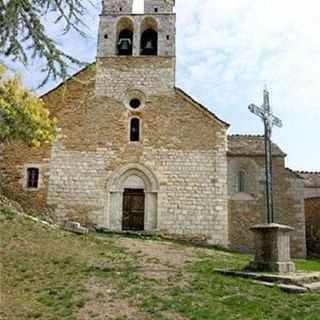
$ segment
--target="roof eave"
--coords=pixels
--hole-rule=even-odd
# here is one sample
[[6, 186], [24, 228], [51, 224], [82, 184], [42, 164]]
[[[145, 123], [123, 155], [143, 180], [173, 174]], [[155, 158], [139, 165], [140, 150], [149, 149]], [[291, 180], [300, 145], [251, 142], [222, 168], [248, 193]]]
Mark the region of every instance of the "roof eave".
[[183, 98], [190, 102], [197, 107], [211, 118], [217, 121], [227, 129], [230, 127], [230, 124], [226, 122], [218, 117], [216, 115], [203, 105], [197, 101], [189, 95], [183, 90], [181, 88], [175, 87], [176, 92], [180, 94]]
[[[228, 151], [227, 154], [227, 156], [234, 157], [265, 157], [265, 153], [237, 153]], [[272, 157], [284, 158], [287, 157], [287, 154], [283, 153], [283, 154], [278, 153], [274, 153], [273, 152]]]

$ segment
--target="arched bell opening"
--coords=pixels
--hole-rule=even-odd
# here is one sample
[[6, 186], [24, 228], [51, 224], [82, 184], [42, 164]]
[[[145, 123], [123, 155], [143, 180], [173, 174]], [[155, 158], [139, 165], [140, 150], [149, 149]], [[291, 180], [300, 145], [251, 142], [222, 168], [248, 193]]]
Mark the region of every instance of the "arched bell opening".
[[149, 55], [154, 56], [158, 55], [158, 26], [156, 21], [152, 18], [147, 18], [142, 22], [141, 35], [141, 52], [140, 50], [141, 55]]
[[120, 19], [117, 25], [117, 43], [116, 47], [117, 51], [117, 55], [124, 56], [132, 56], [133, 54], [133, 40], [134, 28], [133, 23], [129, 18], [125, 17]]

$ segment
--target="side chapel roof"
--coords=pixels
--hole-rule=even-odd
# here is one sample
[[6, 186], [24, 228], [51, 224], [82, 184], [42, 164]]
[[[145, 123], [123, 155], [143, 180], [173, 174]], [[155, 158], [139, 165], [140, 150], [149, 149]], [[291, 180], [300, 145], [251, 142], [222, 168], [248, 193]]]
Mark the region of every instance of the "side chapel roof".
[[[264, 141], [264, 135], [228, 135], [228, 155], [233, 156], [265, 156]], [[272, 148], [273, 156], [280, 157], [286, 157], [286, 154], [274, 143], [272, 143]]]
[[295, 172], [304, 179], [306, 188], [307, 187], [314, 188], [320, 188], [320, 172], [316, 172], [300, 171]]

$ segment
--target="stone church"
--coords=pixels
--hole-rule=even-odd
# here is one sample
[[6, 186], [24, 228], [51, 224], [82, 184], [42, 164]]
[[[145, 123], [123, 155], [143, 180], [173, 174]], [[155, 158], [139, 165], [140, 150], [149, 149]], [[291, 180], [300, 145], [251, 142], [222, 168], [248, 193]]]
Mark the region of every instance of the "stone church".
[[[228, 124], [175, 85], [176, 60], [175, 49], [175, 16], [173, 12], [174, 0], [145, 0], [144, 14], [132, 14], [132, 0], [104, 0], [100, 20], [96, 64], [87, 67], [42, 97], [61, 128], [61, 135], [52, 145], [34, 149], [21, 145], [6, 145], [1, 162], [1, 170], [6, 180], [5, 193], [30, 210], [51, 208], [60, 222], [71, 220], [93, 227], [106, 228], [115, 231], [154, 231], [188, 237], [201, 237], [209, 243], [223, 246], [241, 252], [250, 252], [253, 248], [253, 237], [248, 228], [266, 220], [265, 206], [264, 141], [262, 136], [242, 135], [228, 135]], [[292, 235], [292, 254], [297, 257], [304, 257], [306, 252], [304, 209], [304, 182], [300, 175], [285, 168], [286, 154], [277, 146], [273, 144], [273, 156], [276, 221], [292, 226], [295, 230]]]

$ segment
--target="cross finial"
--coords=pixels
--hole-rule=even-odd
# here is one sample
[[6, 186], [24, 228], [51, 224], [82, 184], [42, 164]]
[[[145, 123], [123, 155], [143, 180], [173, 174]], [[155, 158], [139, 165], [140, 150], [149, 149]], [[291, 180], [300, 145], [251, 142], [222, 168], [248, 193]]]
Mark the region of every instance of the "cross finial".
[[269, 92], [265, 89], [264, 90], [264, 100], [263, 104], [260, 108], [254, 104], [249, 105], [249, 110], [263, 120], [266, 125], [267, 123], [270, 129], [274, 126], [280, 127], [282, 127], [282, 121], [277, 117], [272, 114], [270, 104]]
[[272, 111], [270, 109], [270, 100], [269, 93], [266, 86], [265, 85], [264, 94], [264, 101], [263, 108], [266, 109], [264, 110], [268, 112]]
[[271, 111], [270, 105], [269, 92], [265, 86], [264, 93], [264, 100], [263, 104], [260, 108], [254, 104], [249, 105], [249, 110], [260, 118], [261, 118], [264, 124], [265, 130], [265, 151], [266, 173], [266, 183], [267, 205], [267, 209], [268, 223], [273, 223], [274, 221], [273, 195], [272, 190], [272, 141], [271, 143], [272, 128], [273, 126], [282, 127], [282, 123], [280, 119], [273, 115]]

